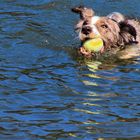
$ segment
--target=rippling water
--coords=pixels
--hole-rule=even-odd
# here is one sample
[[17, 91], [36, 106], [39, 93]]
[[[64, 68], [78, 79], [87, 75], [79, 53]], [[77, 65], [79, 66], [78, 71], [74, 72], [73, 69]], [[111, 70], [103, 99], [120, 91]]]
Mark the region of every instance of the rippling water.
[[0, 91], [0, 139], [13, 140], [17, 139], [22, 140], [47, 140], [95, 140], [124, 140], [129, 139], [136, 140], [140, 140], [140, 58], [131, 60], [121, 61], [104, 60], [104, 62], [87, 60], [81, 58], [76, 53], [76, 47], [81, 43], [76, 39], [76, 35], [73, 30], [73, 26], [78, 18], [75, 14], [71, 13], [70, 8], [74, 6], [83, 4], [93, 7], [99, 15], [104, 15], [114, 11], [118, 11], [127, 15], [139, 17], [140, 13], [139, 9], [140, 5], [139, 0], [116, 1], [108, 0], [75, 0], [34, 0], [30, 1], [24, 0], [1, 0], [0, 5]]

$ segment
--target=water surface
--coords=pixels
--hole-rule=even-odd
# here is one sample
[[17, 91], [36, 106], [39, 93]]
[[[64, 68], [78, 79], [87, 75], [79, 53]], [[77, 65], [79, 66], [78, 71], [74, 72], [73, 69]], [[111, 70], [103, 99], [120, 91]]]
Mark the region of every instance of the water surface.
[[139, 9], [140, 5], [139, 0], [122, 0], [118, 1], [106, 0], [75, 0], [34, 0], [30, 1], [24, 0], [1, 0], [0, 5], [0, 91], [0, 139], [13, 140], [17, 139], [24, 140], [72, 140], [140, 140], [140, 59], [138, 58], [132, 60], [118, 61], [107, 60], [101, 61], [90, 60], [84, 59], [77, 55], [76, 50], [80, 43], [73, 29], [74, 25], [78, 19], [78, 15], [71, 13], [70, 8], [76, 5], [84, 5], [93, 7], [98, 15], [105, 15], [113, 11], [118, 11], [127, 15], [139, 17], [140, 13]]

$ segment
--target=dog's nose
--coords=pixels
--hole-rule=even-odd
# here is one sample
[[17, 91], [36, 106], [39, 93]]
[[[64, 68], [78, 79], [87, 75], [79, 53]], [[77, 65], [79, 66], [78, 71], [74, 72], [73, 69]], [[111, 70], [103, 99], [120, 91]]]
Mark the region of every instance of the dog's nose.
[[92, 32], [92, 28], [88, 26], [86, 26], [82, 28], [82, 33], [86, 35], [90, 34]]

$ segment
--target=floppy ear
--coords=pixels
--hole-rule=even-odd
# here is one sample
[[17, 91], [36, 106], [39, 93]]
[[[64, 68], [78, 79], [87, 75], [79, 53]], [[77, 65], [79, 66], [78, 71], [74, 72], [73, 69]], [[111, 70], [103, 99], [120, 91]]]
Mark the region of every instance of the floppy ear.
[[126, 22], [128, 21], [123, 21], [125, 22], [121, 22], [119, 23], [120, 29], [121, 31], [125, 33], [129, 33], [130, 35], [134, 37], [135, 41], [136, 41], [137, 34], [136, 30], [133, 26], [128, 23]]
[[80, 14], [80, 18], [83, 19], [92, 18], [90, 17], [94, 16], [94, 12], [91, 8], [87, 8], [83, 6], [78, 6], [80, 7], [76, 7], [71, 9], [73, 13], [74, 12]]
[[84, 9], [84, 6], [78, 6], [80, 7], [75, 7], [71, 9], [73, 13], [74, 12], [80, 14], [81, 14]]

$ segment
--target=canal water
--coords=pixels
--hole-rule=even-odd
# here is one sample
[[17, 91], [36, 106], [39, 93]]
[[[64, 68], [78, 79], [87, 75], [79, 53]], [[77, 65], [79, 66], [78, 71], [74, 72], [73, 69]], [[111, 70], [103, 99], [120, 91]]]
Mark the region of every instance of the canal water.
[[140, 1], [138, 0], [90, 0], [34, 0], [1, 0], [0, 3], [0, 139], [3, 140], [87, 140], [140, 140], [140, 57], [129, 60], [122, 60], [106, 59], [102, 61], [98, 60], [91, 60], [82, 58], [77, 53], [77, 48], [80, 44], [77, 35], [74, 31], [74, 26], [79, 16], [71, 12], [71, 8], [78, 5], [84, 5], [92, 7], [96, 11], [97, 15], [106, 15], [114, 11], [117, 11], [129, 16], [134, 16], [139, 18], [140, 14]]

